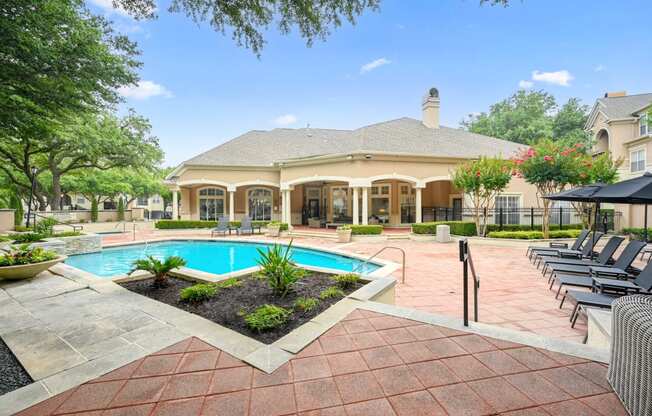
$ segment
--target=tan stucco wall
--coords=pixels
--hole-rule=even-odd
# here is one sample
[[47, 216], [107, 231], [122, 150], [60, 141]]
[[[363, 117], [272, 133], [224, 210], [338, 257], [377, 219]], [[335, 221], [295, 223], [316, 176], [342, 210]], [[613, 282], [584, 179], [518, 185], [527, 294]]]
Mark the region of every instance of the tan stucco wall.
[[211, 168], [213, 169], [201, 168], [189, 168], [182, 172], [177, 181], [182, 183], [186, 181], [199, 180], [209, 180], [220, 181], [229, 184], [235, 184], [248, 181], [267, 181], [278, 184], [279, 182], [279, 171], [271, 168], [268, 170], [250, 170], [240, 169], [242, 170]]
[[14, 229], [14, 209], [0, 209], [0, 232], [5, 232], [10, 231]]

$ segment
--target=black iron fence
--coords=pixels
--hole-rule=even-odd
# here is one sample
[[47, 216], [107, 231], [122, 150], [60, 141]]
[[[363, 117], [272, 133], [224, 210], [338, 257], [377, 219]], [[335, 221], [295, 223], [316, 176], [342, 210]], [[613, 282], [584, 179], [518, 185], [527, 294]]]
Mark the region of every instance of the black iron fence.
[[[491, 225], [494, 230], [504, 230], [527, 229], [536, 230], [541, 228], [543, 222], [544, 212], [543, 208], [538, 207], [522, 208], [501, 208], [485, 209], [487, 216], [487, 224]], [[447, 221], [472, 221], [475, 211], [471, 208], [426, 207], [422, 208], [422, 222]], [[572, 207], [555, 207], [549, 210], [549, 219], [550, 229], [562, 229], [582, 224], [582, 216]], [[621, 230], [621, 213], [610, 209], [604, 209], [599, 212], [598, 226], [606, 232]], [[585, 212], [585, 218], [593, 218], [594, 212], [590, 209]]]

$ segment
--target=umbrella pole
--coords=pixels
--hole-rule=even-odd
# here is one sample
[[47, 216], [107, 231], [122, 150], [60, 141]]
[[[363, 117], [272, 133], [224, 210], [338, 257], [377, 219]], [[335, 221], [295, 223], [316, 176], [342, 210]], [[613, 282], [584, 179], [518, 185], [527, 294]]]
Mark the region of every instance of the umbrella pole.
[[645, 243], [648, 243], [648, 206], [649, 205], [645, 204], [644, 225], [644, 239]]
[[590, 261], [593, 261], [594, 257], [594, 250], [596, 242], [596, 237], [597, 223], [599, 219], [599, 213], [600, 203], [596, 201], [595, 208], [594, 221], [593, 225], [592, 242], [592, 246], [590, 252]]

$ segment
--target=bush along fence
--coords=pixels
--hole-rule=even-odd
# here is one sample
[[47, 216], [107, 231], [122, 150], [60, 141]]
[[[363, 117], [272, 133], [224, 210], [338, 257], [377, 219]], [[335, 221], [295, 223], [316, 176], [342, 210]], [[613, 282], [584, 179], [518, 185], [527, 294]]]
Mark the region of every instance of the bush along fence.
[[[155, 223], [155, 227], [158, 229], [202, 229], [213, 228], [217, 226], [218, 222], [216, 221], [192, 220], [160, 220]], [[271, 221], [252, 221], [252, 225], [255, 227], [266, 227]], [[232, 227], [239, 227], [242, 223], [239, 221], [233, 221], [228, 224]], [[283, 231], [288, 231], [288, 223], [281, 223], [280, 230]]]
[[437, 222], [431, 222], [415, 224], [412, 225], [412, 233], [417, 234], [436, 235], [436, 229], [438, 225], [448, 225], [450, 228], [450, 232], [452, 235], [465, 236], [476, 236], [476, 226], [474, 222], [462, 221], [439, 221]]
[[[500, 207], [487, 210], [488, 225], [487, 232], [496, 231], [541, 231], [543, 215], [543, 208], [534, 207], [526, 208], [517, 208]], [[473, 219], [473, 208], [424, 207], [422, 214], [423, 221], [428, 223], [441, 222], [467, 222]], [[561, 230], [581, 228], [582, 221], [581, 217], [573, 207], [554, 207], [550, 212], [550, 230]], [[605, 232], [612, 231], [619, 231], [621, 222], [622, 214], [611, 209], [601, 209], [598, 224], [599, 228]], [[593, 213], [589, 210], [586, 215], [592, 217]]]

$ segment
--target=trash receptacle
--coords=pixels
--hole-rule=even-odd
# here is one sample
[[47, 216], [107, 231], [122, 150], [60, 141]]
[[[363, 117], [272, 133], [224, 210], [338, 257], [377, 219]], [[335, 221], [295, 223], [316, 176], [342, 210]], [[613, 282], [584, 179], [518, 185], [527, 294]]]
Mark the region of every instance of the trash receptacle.
[[652, 296], [646, 295], [633, 295], [623, 297], [614, 301], [612, 305], [612, 345], [610, 363], [608, 373], [608, 379], [614, 390], [631, 416], [647, 416], [652, 415]]
[[446, 225], [437, 225], [436, 230], [436, 241], [441, 243], [445, 243], [450, 242], [452, 241], [450, 237], [450, 226]]

